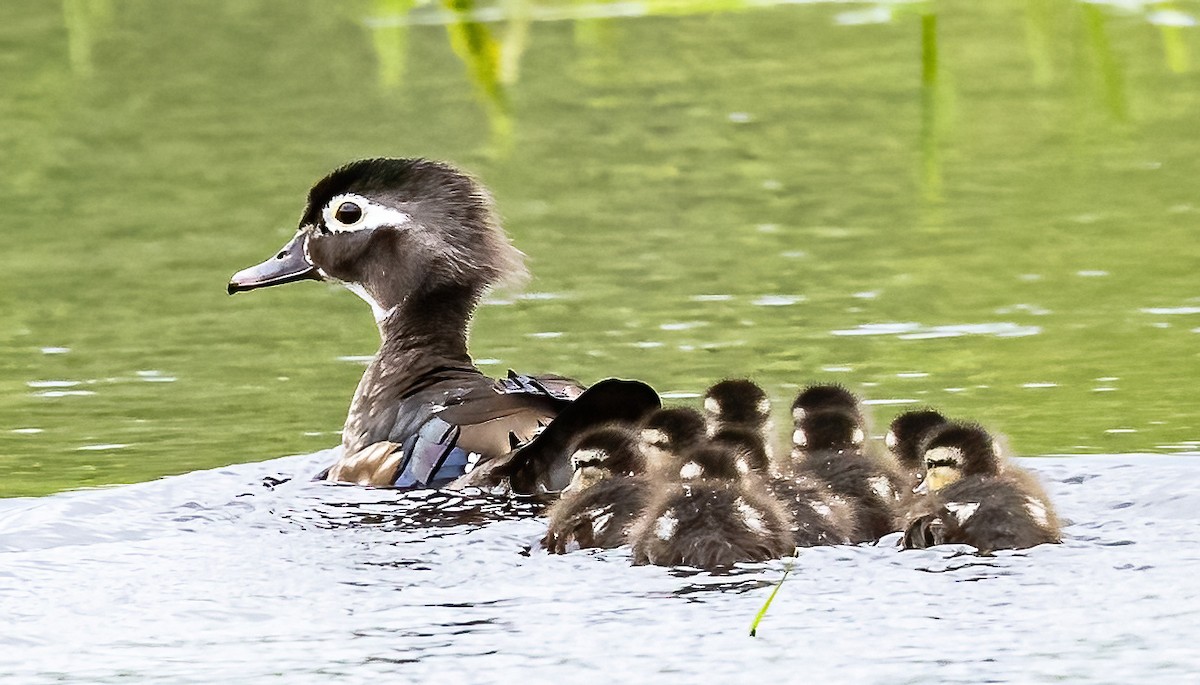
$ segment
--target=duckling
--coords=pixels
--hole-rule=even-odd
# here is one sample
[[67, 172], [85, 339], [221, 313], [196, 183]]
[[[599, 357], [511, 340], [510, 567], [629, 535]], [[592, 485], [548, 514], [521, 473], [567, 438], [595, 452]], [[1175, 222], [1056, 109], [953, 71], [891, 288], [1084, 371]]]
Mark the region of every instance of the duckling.
[[[342, 455], [317, 478], [379, 486], [414, 487], [480, 485], [540, 492], [558, 492], [570, 477], [569, 455], [560, 449], [539, 460], [523, 450], [565, 408], [584, 394], [584, 385], [564, 376], [510, 374], [495, 380], [477, 370], [467, 350], [467, 330], [480, 298], [492, 286], [524, 278], [523, 254], [510, 243], [497, 218], [490, 195], [479, 182], [448, 164], [422, 159], [368, 159], [348, 163], [313, 185], [294, 237], [269, 260], [233, 274], [227, 288], [230, 294], [305, 280], [336, 281], [369, 303], [383, 342], [355, 391], [342, 434]], [[623, 385], [641, 398], [645, 387]], [[464, 479], [473, 469], [487, 465], [472, 479]], [[604, 423], [614, 417], [599, 415], [592, 423]], [[604, 393], [622, 392], [610, 385]], [[504, 455], [503, 469], [496, 460]]]
[[859, 398], [853, 393], [843, 386], [835, 384], [810, 385], [798, 394], [792, 405], [792, 414], [794, 423], [800, 420], [804, 413], [829, 409], [841, 409], [851, 413], [865, 427], [865, 416], [862, 410]]
[[853, 509], [857, 525], [851, 542], [873, 541], [898, 529], [903, 482], [894, 465], [863, 450], [865, 431], [861, 416], [856, 411], [835, 407], [796, 413], [792, 458], [797, 473], [804, 474], [826, 483], [830, 491], [844, 497]]
[[721, 446], [707, 445], [696, 449], [683, 458], [674, 483], [667, 483], [665, 473], [643, 514], [630, 530], [634, 564], [684, 565], [711, 570], [727, 567], [740, 562], [762, 561], [787, 555], [793, 551], [791, 523], [785, 510], [765, 489], [760, 479], [737, 470], [735, 452]]
[[717, 429], [710, 437], [710, 444], [723, 447], [735, 453], [735, 464], [741, 474], [753, 473], [763, 478], [771, 476], [771, 462], [770, 455], [759, 431], [741, 426], [725, 426]]
[[711, 438], [711, 444], [733, 450], [736, 456], [735, 465], [742, 475], [752, 474], [766, 480], [771, 493], [782, 504], [792, 520], [792, 532], [795, 547], [847, 544], [852, 540], [857, 524], [855, 511], [848, 501], [840, 495], [830, 492], [826, 484], [808, 475], [791, 473], [773, 474], [770, 461], [758, 431], [732, 426], [719, 429]]
[[1038, 486], [1031, 487], [1032, 476], [1015, 465], [1003, 465], [994, 440], [983, 428], [974, 424], [948, 423], [931, 432], [922, 443], [921, 448], [927, 474], [918, 489], [928, 490], [926, 513], [913, 519], [906, 528], [902, 543], [905, 548], [921, 548], [944, 543], [970, 544], [983, 553], [1003, 549], [1022, 549], [1045, 543], [1061, 542], [1060, 523], [1052, 505]]
[[948, 422], [944, 416], [935, 410], [927, 408], [903, 413], [894, 418], [885, 437], [885, 444], [892, 454], [911, 487], [915, 487], [924, 477], [924, 461], [919, 450], [922, 440], [928, 432]]
[[641, 449], [645, 457], [648, 472], [673, 469], [679, 456], [701, 445], [706, 438], [704, 417], [696, 410], [686, 407], [671, 407], [660, 409], [649, 414], [641, 426], [639, 437]]
[[757, 432], [769, 459], [773, 461], [775, 453], [774, 442], [774, 427], [771, 417], [771, 406], [769, 398], [762, 388], [748, 379], [727, 379], [714, 384], [706, 391], [703, 404], [704, 408], [707, 433], [710, 437], [722, 428], [735, 427]]
[[571, 482], [563, 491], [562, 497], [547, 509], [548, 530], [541, 544], [551, 553], [560, 554], [579, 548], [615, 548], [625, 543], [629, 527], [645, 508], [650, 490], [644, 475], [644, 457], [641, 452], [637, 432], [629, 426], [609, 425], [592, 430], [579, 437], [571, 457], [575, 472]]

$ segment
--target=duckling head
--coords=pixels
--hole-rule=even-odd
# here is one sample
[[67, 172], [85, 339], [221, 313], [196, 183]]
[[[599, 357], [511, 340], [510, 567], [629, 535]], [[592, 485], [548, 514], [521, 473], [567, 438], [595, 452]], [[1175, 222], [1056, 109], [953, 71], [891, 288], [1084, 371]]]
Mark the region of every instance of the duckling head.
[[947, 423], [947, 419], [940, 413], [932, 409], [922, 409], [902, 413], [893, 420], [885, 437], [885, 443], [901, 465], [908, 469], [917, 470], [923, 465], [922, 455], [919, 450], [922, 440], [929, 431]]
[[493, 209], [491, 197], [481, 184], [448, 164], [422, 159], [380, 159], [357, 160], [334, 171], [311, 188], [296, 234], [272, 259], [234, 274], [228, 285], [229, 294], [306, 279], [338, 281], [368, 302], [380, 322], [406, 302], [418, 307], [430, 302], [454, 308], [455, 304], [468, 316], [487, 287], [524, 275], [523, 255], [509, 243]]
[[1000, 471], [1000, 461], [993, 438], [981, 426], [964, 423], [947, 423], [931, 431], [922, 442], [920, 450], [924, 460], [926, 471], [925, 479], [914, 490], [919, 493], [935, 492], [966, 476], [983, 475], [997, 475]]
[[672, 407], [660, 409], [651, 414], [641, 426], [639, 434], [640, 447], [646, 459], [647, 465], [656, 468], [670, 466], [678, 456], [700, 444], [705, 438], [705, 418], [696, 410], [685, 407]]
[[715, 384], [706, 391], [703, 404], [706, 419], [710, 432], [715, 432], [718, 425], [739, 425], [755, 428], [765, 426], [770, 420], [770, 401], [765, 391], [755, 383], [747, 379], [726, 379]]
[[691, 450], [680, 462], [677, 476], [680, 481], [686, 483], [703, 480], [734, 481], [740, 480], [745, 474], [737, 466], [737, 453], [725, 446], [720, 445], [706, 444]]
[[739, 426], [727, 426], [717, 430], [712, 436], [711, 440], [713, 444], [733, 451], [736, 455], [735, 464], [741, 474], [755, 473], [764, 474], [768, 472], [770, 467], [770, 457], [763, 442], [761, 434], [754, 430]]
[[860, 418], [856, 412], [838, 407], [800, 412], [794, 424], [793, 441], [794, 452], [807, 453], [821, 451], [846, 451], [860, 448], [865, 440], [865, 431]]
[[597, 427], [581, 435], [575, 444], [570, 457], [574, 471], [571, 483], [567, 487], [566, 491], [581, 491], [605, 478], [616, 476], [632, 476], [644, 472], [644, 458], [641, 451], [637, 433], [627, 427], [615, 425]]
[[797, 422], [807, 413], [831, 409], [839, 409], [861, 416], [860, 400], [856, 395], [843, 386], [835, 384], [826, 384], [808, 386], [798, 394], [792, 405], [793, 422]]

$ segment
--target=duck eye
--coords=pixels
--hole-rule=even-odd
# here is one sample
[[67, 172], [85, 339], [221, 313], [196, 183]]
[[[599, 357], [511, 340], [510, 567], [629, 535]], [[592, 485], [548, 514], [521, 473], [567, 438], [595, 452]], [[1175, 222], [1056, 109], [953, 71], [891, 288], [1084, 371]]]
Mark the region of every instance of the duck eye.
[[351, 225], [356, 223], [362, 218], [363, 214], [362, 209], [356, 204], [352, 202], [342, 202], [334, 213], [334, 218], [341, 223], [345, 225]]

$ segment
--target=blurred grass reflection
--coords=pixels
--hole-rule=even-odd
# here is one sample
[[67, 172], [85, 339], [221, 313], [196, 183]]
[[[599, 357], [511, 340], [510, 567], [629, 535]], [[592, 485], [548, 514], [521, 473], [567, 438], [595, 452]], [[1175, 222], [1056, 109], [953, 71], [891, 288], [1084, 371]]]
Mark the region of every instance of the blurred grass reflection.
[[489, 183], [515, 243], [530, 256], [532, 297], [503, 292], [482, 309], [473, 330], [473, 350], [489, 370], [553, 371], [582, 378], [638, 377], [686, 397], [722, 375], [753, 375], [782, 403], [801, 383], [834, 379], [878, 400], [877, 424], [909, 403], [932, 403], [1007, 433], [1021, 453], [1197, 450], [1200, 433], [1186, 380], [1200, 372], [1194, 244], [1200, 147], [1194, 132], [1200, 82], [1187, 57], [1195, 48], [1197, 3], [940, 0], [920, 3], [590, 2], [358, 0], [353, 2], [70, 0], [5, 5], [0, 23], [0, 145], [9, 161], [0, 180], [0, 203], [10, 216], [0, 292], [0, 495], [37, 494], [315, 450], [333, 445], [361, 367], [352, 358], [373, 352], [377, 334], [358, 300], [333, 287], [308, 282], [227, 299], [223, 286], [231, 272], [267, 257], [293, 230], [309, 184], [346, 159], [380, 154], [452, 159]]

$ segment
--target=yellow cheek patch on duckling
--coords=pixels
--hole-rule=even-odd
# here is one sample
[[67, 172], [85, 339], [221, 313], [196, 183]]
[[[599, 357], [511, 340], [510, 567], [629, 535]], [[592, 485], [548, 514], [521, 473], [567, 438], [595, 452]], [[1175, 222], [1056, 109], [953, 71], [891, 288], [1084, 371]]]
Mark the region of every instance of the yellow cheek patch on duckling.
[[917, 487], [913, 492], [922, 493], [935, 492], [949, 485], [958, 480], [961, 476], [961, 472], [957, 468], [949, 466], [935, 466], [928, 469], [924, 480]]
[[584, 467], [576, 469], [569, 484], [564, 489], [564, 494], [575, 492], [581, 492], [604, 480], [605, 476], [604, 470], [593, 466], [584, 466]]

